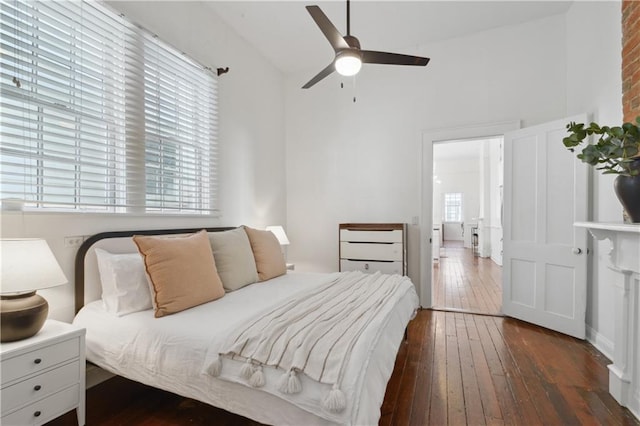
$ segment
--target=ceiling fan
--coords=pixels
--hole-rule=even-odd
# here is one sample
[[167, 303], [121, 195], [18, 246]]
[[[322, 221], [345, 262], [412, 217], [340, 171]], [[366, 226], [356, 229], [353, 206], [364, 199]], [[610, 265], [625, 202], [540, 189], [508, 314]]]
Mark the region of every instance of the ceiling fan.
[[347, 35], [343, 37], [336, 28], [318, 6], [306, 6], [307, 10], [327, 39], [335, 51], [335, 58], [330, 64], [304, 85], [302, 89], [308, 89], [335, 71], [344, 76], [350, 76], [358, 73], [363, 63], [398, 65], [427, 66], [430, 58], [385, 52], [362, 50], [358, 39], [350, 34], [350, 0], [347, 0]]

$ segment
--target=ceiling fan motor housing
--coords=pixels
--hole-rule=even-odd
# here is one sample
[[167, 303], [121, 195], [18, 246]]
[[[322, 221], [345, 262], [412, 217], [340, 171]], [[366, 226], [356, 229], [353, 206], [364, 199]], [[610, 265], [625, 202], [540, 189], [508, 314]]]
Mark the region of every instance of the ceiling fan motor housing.
[[349, 35], [347, 35], [343, 37], [347, 44], [352, 48], [360, 50], [361, 46], [359, 41], [355, 36]]

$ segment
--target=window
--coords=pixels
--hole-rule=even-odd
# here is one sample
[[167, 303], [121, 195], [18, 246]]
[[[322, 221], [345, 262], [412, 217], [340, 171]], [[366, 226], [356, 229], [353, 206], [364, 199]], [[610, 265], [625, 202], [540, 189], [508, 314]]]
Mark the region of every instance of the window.
[[462, 222], [462, 209], [463, 193], [444, 193], [444, 217], [445, 222]]
[[0, 32], [2, 47], [1, 71], [0, 166], [0, 198], [20, 198], [28, 208], [116, 212], [164, 212], [210, 214], [216, 212], [217, 196], [216, 156], [217, 106], [217, 82], [211, 72], [99, 4], [84, 2], [39, 2], [16, 0], [1, 3], [2, 25]]

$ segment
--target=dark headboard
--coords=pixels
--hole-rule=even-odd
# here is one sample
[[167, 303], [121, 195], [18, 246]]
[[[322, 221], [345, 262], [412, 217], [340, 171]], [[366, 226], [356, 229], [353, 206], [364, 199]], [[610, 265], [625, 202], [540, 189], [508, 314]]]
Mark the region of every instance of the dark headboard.
[[102, 240], [107, 239], [131, 237], [135, 235], [158, 235], [181, 234], [185, 234], [197, 232], [204, 229], [208, 232], [217, 232], [235, 229], [234, 227], [216, 227], [212, 228], [169, 229], [123, 231], [105, 232], [94, 235], [85, 240], [78, 250], [75, 260], [75, 314], [85, 305], [85, 257], [93, 245]]

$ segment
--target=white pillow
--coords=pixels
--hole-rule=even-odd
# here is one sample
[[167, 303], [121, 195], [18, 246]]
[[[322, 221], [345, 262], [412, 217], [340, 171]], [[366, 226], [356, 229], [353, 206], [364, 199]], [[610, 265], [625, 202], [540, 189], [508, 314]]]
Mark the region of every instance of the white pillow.
[[152, 304], [150, 291], [145, 272], [143, 260], [139, 253], [114, 254], [101, 249], [95, 249], [102, 288], [102, 298], [105, 310], [116, 315], [121, 316], [135, 312], [151, 309]]

